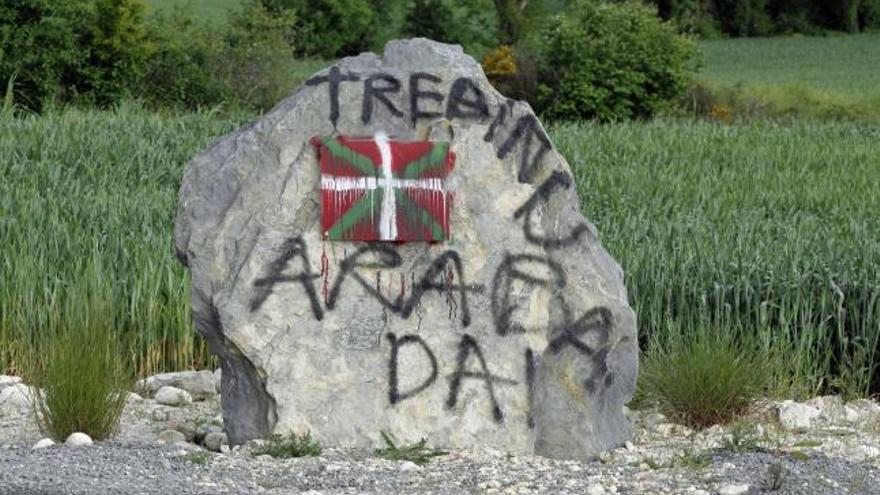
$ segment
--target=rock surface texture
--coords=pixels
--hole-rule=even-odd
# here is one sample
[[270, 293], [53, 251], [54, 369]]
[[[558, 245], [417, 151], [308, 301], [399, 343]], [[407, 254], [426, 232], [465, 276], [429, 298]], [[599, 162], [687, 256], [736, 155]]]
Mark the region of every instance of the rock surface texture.
[[[638, 357], [634, 314], [628, 305], [621, 269], [600, 244], [594, 227], [583, 218], [570, 167], [560, 156], [528, 105], [502, 97], [488, 82], [479, 64], [457, 47], [418, 39], [389, 42], [382, 56], [369, 53], [344, 59], [318, 74], [254, 125], [221, 139], [189, 163], [182, 182], [175, 234], [178, 256], [192, 271], [192, 303], [197, 326], [221, 361], [224, 425], [234, 445], [269, 433], [310, 432], [325, 446], [366, 447], [381, 445], [381, 430], [406, 443], [425, 437], [438, 448], [480, 447], [566, 458], [584, 458], [622, 444], [631, 434], [622, 409], [634, 390]], [[441, 243], [327, 242], [321, 230], [321, 172], [311, 138], [333, 136], [372, 137], [385, 135], [396, 141], [430, 140], [450, 142], [457, 161], [445, 184], [452, 191], [451, 238]]]

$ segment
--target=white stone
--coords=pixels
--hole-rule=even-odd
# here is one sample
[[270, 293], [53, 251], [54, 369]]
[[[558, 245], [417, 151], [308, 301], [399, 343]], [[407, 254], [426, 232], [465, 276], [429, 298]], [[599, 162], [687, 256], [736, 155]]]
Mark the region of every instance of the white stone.
[[587, 489], [587, 494], [590, 495], [605, 495], [606, 491], [602, 484], [594, 484], [590, 485]]
[[779, 405], [778, 412], [778, 419], [782, 428], [788, 431], [802, 432], [808, 430], [812, 425], [813, 421], [820, 416], [820, 411], [815, 407], [788, 400], [783, 402]]
[[0, 408], [10, 408], [19, 410], [23, 410], [31, 406], [31, 400], [34, 392], [32, 388], [22, 383], [17, 383], [3, 388], [0, 392]]
[[161, 404], [172, 406], [180, 406], [190, 404], [193, 400], [191, 395], [186, 391], [176, 387], [168, 386], [163, 386], [156, 392], [155, 401]]
[[873, 459], [880, 456], [880, 448], [870, 445], [863, 445], [858, 449], [862, 452], [866, 459]]
[[868, 399], [857, 399], [846, 404], [846, 407], [857, 413], [859, 421], [872, 421], [880, 418], [880, 404], [874, 400]]
[[217, 394], [221, 394], [222, 385], [221, 387], [222, 381], [222, 368], [217, 368], [212, 374], [215, 390]]
[[17, 376], [4, 375], [0, 375], [0, 390], [10, 386], [22, 383], [22, 378]]
[[138, 394], [133, 392], [129, 392], [127, 397], [126, 398], [126, 403], [129, 404], [136, 404], [141, 403], [144, 401], [143, 397]]
[[749, 488], [750, 488], [748, 484], [728, 484], [720, 486], [717, 491], [719, 495], [743, 495], [749, 492]]
[[403, 461], [399, 466], [399, 471], [405, 473], [420, 471], [422, 469], [418, 465], [411, 461]]
[[226, 434], [221, 432], [213, 432], [207, 434], [203, 442], [206, 449], [216, 452], [221, 452], [223, 446], [228, 444], [228, 440]]
[[214, 380], [214, 374], [209, 370], [204, 370], [200, 371], [189, 371], [165, 373], [154, 375], [146, 378], [138, 382], [135, 387], [135, 390], [145, 396], [151, 396], [156, 395], [161, 388], [169, 386], [184, 390], [189, 393], [193, 400], [200, 401], [216, 396], [217, 392]]
[[92, 440], [86, 433], [76, 432], [69, 435], [65, 441], [65, 445], [73, 447], [88, 446], [93, 444]]
[[844, 420], [849, 423], [859, 423], [861, 416], [859, 409], [858, 409], [848, 404], [844, 406]]
[[162, 405], [155, 407], [151, 410], [150, 415], [151, 419], [156, 422], [173, 421], [182, 421], [184, 416], [183, 411], [175, 407], [170, 407]]
[[49, 447], [55, 444], [55, 443], [52, 439], [48, 438], [44, 438], [40, 440], [37, 443], [32, 446], [32, 450], [37, 450]]
[[159, 443], [166, 444], [176, 444], [179, 442], [186, 442], [185, 435], [177, 430], [168, 429], [160, 432], [157, 439]]
[[805, 401], [806, 405], [814, 407], [819, 410], [822, 418], [830, 422], [838, 422], [844, 419], [846, 415], [844, 403], [842, 399], [838, 396], [821, 396]]

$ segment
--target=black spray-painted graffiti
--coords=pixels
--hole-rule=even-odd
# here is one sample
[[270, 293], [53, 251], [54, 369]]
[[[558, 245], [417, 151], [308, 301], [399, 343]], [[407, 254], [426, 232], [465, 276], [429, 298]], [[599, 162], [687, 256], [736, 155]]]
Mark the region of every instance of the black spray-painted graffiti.
[[[444, 82], [440, 75], [423, 72], [409, 73], [407, 84], [408, 94], [408, 116], [403, 113], [401, 101], [395, 102], [392, 98], [399, 95], [403, 87], [401, 80], [389, 73], [374, 73], [366, 76], [355, 72], [344, 72], [334, 65], [326, 75], [316, 76], [306, 81], [307, 86], [327, 85], [329, 101], [329, 118], [335, 129], [340, 116], [340, 86], [344, 83], [362, 83], [362, 101], [360, 111], [360, 121], [366, 125], [372, 122], [378, 102], [395, 118], [407, 118], [411, 126], [415, 127], [419, 122], [444, 117], [449, 120], [484, 121], [491, 117], [491, 111], [486, 95], [475, 81], [466, 77], [455, 78], [446, 95], [436, 89]], [[508, 118], [513, 119], [513, 102], [507, 99], [499, 107], [484, 138], [485, 142], [493, 142], [502, 130], [509, 133], [501, 138], [496, 153], [501, 160], [519, 149], [519, 167], [517, 175], [520, 182], [530, 183], [537, 177], [543, 159], [552, 148], [552, 144], [535, 116], [531, 114], [524, 115], [515, 120], [511, 129], [507, 128]]]
[[[279, 249], [279, 255], [266, 267], [266, 275], [254, 281], [255, 292], [250, 305], [251, 312], [258, 310], [272, 292], [275, 285], [285, 283], [300, 283], [309, 299], [313, 315], [320, 321], [324, 316], [313, 281], [321, 276], [312, 273], [307, 255], [306, 243], [300, 237], [287, 239]], [[296, 258], [300, 260], [301, 270], [294, 274], [284, 274], [289, 263]]]
[[533, 224], [533, 214], [542, 204], [547, 202], [554, 191], [560, 188], [567, 190], [572, 186], [572, 177], [566, 173], [556, 170], [537, 189], [533, 195], [520, 207], [514, 213], [514, 219], [524, 218], [524, 236], [530, 242], [541, 246], [547, 250], [560, 249], [577, 243], [585, 232], [589, 231], [587, 225], [582, 223], [574, 227], [567, 236], [559, 238], [542, 237], [534, 233]]
[[[471, 325], [470, 297], [486, 292], [484, 285], [467, 283], [461, 254], [451, 249], [438, 253], [421, 275], [411, 273], [408, 294], [405, 274], [400, 273], [399, 293], [383, 287], [381, 273], [400, 271], [404, 261], [394, 246], [385, 243], [364, 245], [344, 257], [331, 284], [326, 256], [322, 257], [320, 275], [311, 271], [305, 243], [301, 237], [286, 240], [255, 283], [250, 309], [257, 312], [278, 284], [298, 283], [307, 297], [314, 317], [319, 320], [339, 305], [348, 280], [352, 280], [385, 310], [407, 320], [415, 312], [425, 296], [445, 297], [452, 318], [459, 319], [463, 328]], [[486, 95], [473, 80], [465, 77], [454, 79], [446, 96], [436, 89], [444, 82], [439, 75], [421, 72], [410, 74], [407, 81], [408, 101], [399, 100], [404, 83], [392, 74], [376, 73], [364, 76], [332, 67], [327, 75], [312, 78], [305, 84], [315, 86], [327, 83], [330, 121], [336, 126], [340, 115], [339, 88], [344, 83], [363, 83], [363, 98], [360, 110], [361, 123], [370, 124], [379, 106], [394, 118], [404, 118], [414, 127], [422, 120], [441, 118], [491, 122], [483, 140], [495, 144], [499, 160], [518, 152], [518, 181], [531, 184], [539, 175], [540, 167], [552, 144], [533, 114], [514, 117], [514, 103], [508, 99], [498, 106], [493, 117]], [[527, 406], [526, 423], [534, 428], [535, 383], [541, 364], [573, 352], [591, 368], [582, 385], [590, 394], [612, 385], [614, 376], [607, 364], [613, 320], [611, 311], [604, 307], [592, 308], [576, 319], [561, 294], [568, 282], [563, 266], [549, 256], [506, 253], [494, 272], [488, 300], [496, 335], [504, 337], [531, 332], [520, 321], [518, 295], [535, 289], [548, 290], [552, 314], [562, 315], [559, 323], [550, 329], [548, 349], [539, 355], [529, 347], [522, 353]], [[415, 397], [437, 383], [442, 371], [434, 351], [420, 335], [411, 334], [399, 336], [389, 332], [384, 335], [390, 345], [388, 402], [393, 406]], [[491, 373], [489, 360], [476, 338], [466, 332], [458, 342], [454, 370], [447, 370], [448, 388], [444, 407], [456, 409], [465, 380], [482, 382], [495, 421], [503, 423], [505, 416], [496, 394], [496, 387], [520, 385], [520, 381]], [[559, 237], [547, 236], [534, 227], [543, 208], [556, 192], [569, 190], [574, 182], [568, 173], [554, 170], [513, 214], [513, 220], [522, 221], [523, 235], [528, 242], [551, 252], [577, 244], [589, 230], [587, 224], [578, 224]], [[421, 355], [431, 372], [418, 383], [401, 390], [401, 376], [410, 376], [401, 366], [400, 352], [406, 347], [411, 357]], [[316, 280], [322, 278], [323, 306]]]
[[[543, 288], [549, 288], [562, 289], [566, 283], [565, 273], [559, 264], [545, 257], [528, 254], [513, 255], [507, 254], [495, 273], [491, 294], [491, 309], [496, 331], [501, 336], [524, 333], [526, 329], [519, 323], [513, 321], [512, 316], [516, 308], [515, 304], [512, 300], [512, 293], [511, 289], [514, 283], [518, 281], [526, 284]], [[547, 278], [537, 277], [521, 269], [524, 265], [541, 265], [547, 268], [551, 275]]]

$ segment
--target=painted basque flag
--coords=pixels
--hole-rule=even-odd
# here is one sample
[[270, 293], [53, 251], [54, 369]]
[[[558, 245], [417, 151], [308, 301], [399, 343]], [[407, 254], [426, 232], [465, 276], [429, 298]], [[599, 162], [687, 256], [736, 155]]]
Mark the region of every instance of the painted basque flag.
[[344, 137], [316, 137], [311, 140], [317, 151], [321, 170], [321, 201], [323, 237], [332, 240], [363, 241], [419, 241], [438, 242], [449, 238], [449, 217], [451, 209], [451, 197], [446, 188], [446, 178], [454, 167], [455, 157], [447, 142], [415, 141], [395, 141], [380, 132], [371, 139]]

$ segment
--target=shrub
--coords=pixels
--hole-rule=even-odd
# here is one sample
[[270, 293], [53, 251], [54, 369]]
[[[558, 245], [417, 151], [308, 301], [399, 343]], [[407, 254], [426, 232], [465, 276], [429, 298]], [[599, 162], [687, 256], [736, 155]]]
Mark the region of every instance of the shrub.
[[767, 12], [767, 0], [714, 0], [715, 17], [720, 24], [723, 32], [735, 36], [760, 36], [769, 34], [773, 28], [770, 18]]
[[288, 10], [274, 15], [256, 0], [246, 3], [244, 7], [230, 17], [228, 26], [223, 34], [223, 50], [213, 72], [222, 85], [226, 101], [238, 101], [248, 108], [267, 109], [271, 107], [290, 90], [288, 79], [290, 68], [293, 61], [294, 25], [295, 14]]
[[292, 9], [296, 16], [294, 26], [299, 35], [299, 39], [295, 47], [296, 53], [301, 56], [317, 56], [328, 58], [356, 54], [372, 47], [374, 26], [376, 22], [376, 14], [369, 0], [261, 0], [263, 5], [276, 14]]
[[719, 423], [726, 423], [747, 412], [763, 394], [768, 383], [768, 369], [757, 347], [737, 341], [736, 337], [725, 331], [713, 335], [703, 330], [693, 335], [686, 335], [673, 331], [671, 335], [654, 341], [643, 358], [638, 384], [640, 400], [655, 406], [669, 418], [692, 427], [704, 428]]
[[481, 0], [452, 1], [448, 0], [414, 0], [408, 9], [402, 29], [402, 34], [411, 37], [424, 37], [442, 42], [460, 44], [470, 53], [482, 53], [495, 44], [498, 32], [496, 28], [498, 22], [492, 2]]
[[145, 41], [146, 29], [143, 14], [145, 8], [142, 0], [21, 0], [0, 4], [0, 82], [15, 81], [14, 96], [19, 105], [38, 111], [51, 102], [83, 101], [100, 105], [110, 104], [127, 93], [132, 84], [140, 75], [150, 48]]
[[61, 296], [61, 302], [44, 316], [44, 328], [37, 328], [31, 338], [32, 347], [24, 350], [23, 373], [26, 381], [36, 388], [31, 400], [38, 425], [45, 434], [61, 441], [74, 432], [83, 432], [95, 439], [105, 439], [114, 433], [135, 377], [129, 348], [123, 344], [115, 324], [114, 313], [111, 307], [112, 289], [101, 277], [101, 269], [88, 269], [89, 291]]
[[151, 25], [151, 37], [156, 48], [147, 62], [145, 76], [141, 81], [139, 94], [152, 106], [196, 108], [216, 105], [224, 102], [241, 108], [262, 110], [271, 107], [291, 88], [290, 70], [293, 63], [294, 15], [292, 11], [270, 12], [260, 2], [253, 1], [244, 3], [241, 9], [231, 14], [228, 23], [220, 27], [208, 27], [195, 21], [190, 11], [178, 9], [169, 17], [157, 17]]
[[711, 2], [703, 0], [650, 0], [657, 6], [660, 17], [665, 20], [674, 19], [682, 32], [697, 35], [703, 37], [716, 37], [720, 34], [718, 24], [710, 12]]
[[538, 76], [539, 85], [534, 104], [547, 117], [563, 119], [597, 119], [603, 121], [650, 117], [685, 91], [696, 68], [697, 50], [692, 40], [677, 33], [676, 26], [659, 20], [651, 7], [635, 3], [603, 4], [590, 0], [577, 0], [567, 16], [558, 16], [544, 30], [542, 54]]
[[263, 455], [269, 455], [275, 458], [280, 458], [285, 459], [298, 457], [317, 456], [321, 455], [321, 446], [312, 438], [309, 432], [299, 435], [292, 433], [286, 436], [280, 435], [271, 435], [264, 444], [253, 451], [254, 456]]
[[176, 8], [171, 16], [157, 15], [150, 24], [149, 37], [156, 48], [147, 60], [144, 75], [140, 82], [137, 94], [153, 107], [184, 107], [190, 109], [215, 105], [223, 99], [223, 89], [220, 83], [215, 77], [214, 70], [222, 52], [222, 44], [216, 33], [201, 23], [196, 22], [190, 10]]

